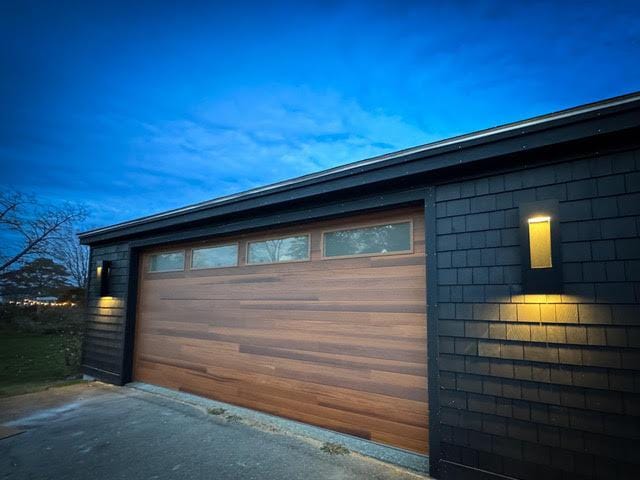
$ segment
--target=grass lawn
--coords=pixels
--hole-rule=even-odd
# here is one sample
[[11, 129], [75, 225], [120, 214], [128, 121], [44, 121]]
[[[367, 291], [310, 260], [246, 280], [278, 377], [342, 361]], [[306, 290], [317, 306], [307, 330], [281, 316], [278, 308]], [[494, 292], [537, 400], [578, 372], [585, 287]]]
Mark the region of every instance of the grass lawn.
[[63, 348], [63, 340], [60, 336], [53, 334], [44, 335], [2, 330], [0, 334], [0, 397], [20, 394], [45, 389], [51, 386], [57, 386], [63, 384], [76, 383], [78, 380], [64, 380], [68, 377], [78, 373], [78, 368], [66, 366]]

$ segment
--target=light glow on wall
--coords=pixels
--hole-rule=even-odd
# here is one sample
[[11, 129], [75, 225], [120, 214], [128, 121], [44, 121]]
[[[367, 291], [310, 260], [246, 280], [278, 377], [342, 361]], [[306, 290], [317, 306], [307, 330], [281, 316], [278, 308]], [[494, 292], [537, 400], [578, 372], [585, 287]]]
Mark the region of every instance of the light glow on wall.
[[98, 300], [98, 307], [101, 308], [109, 308], [120, 307], [122, 306], [122, 302], [119, 298], [111, 296], [106, 296], [104, 297], [99, 297]]
[[528, 219], [529, 236], [530, 264], [532, 269], [552, 268], [551, 233], [551, 217], [547, 216], [536, 216]]

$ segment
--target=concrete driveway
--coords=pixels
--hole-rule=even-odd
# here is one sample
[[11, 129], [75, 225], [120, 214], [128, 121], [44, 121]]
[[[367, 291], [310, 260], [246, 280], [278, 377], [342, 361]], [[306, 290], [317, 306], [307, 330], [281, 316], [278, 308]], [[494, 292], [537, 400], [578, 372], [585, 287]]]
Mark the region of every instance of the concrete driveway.
[[290, 435], [285, 432], [248, 424], [238, 417], [208, 414], [205, 409], [148, 392], [126, 387], [115, 387], [95, 382], [49, 390], [0, 400], [0, 424], [27, 430], [21, 434], [0, 440], [0, 479], [10, 479], [225, 479], [417, 479], [426, 477], [354, 453], [335, 455], [321, 450], [322, 443]]

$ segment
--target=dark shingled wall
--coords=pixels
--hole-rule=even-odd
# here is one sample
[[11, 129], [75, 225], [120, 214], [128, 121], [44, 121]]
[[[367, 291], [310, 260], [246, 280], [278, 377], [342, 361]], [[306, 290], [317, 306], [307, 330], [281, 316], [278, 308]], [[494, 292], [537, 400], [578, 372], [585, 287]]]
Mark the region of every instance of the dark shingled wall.
[[[86, 330], [83, 348], [82, 369], [84, 373], [105, 381], [120, 384], [123, 365], [123, 349], [125, 316], [129, 271], [129, 248], [127, 243], [104, 246], [95, 246], [91, 248], [89, 288]], [[107, 260], [112, 262], [111, 286], [112, 298], [100, 298], [100, 289], [96, 274], [96, 268], [101, 260]]]
[[[640, 229], [640, 151], [632, 151], [522, 170], [436, 187], [437, 276], [439, 309], [439, 351], [442, 476], [459, 478], [482, 478], [461, 468], [460, 464], [521, 479], [586, 478], [640, 478]], [[522, 295], [521, 286], [518, 204], [543, 199], [559, 199], [563, 256], [564, 292], [556, 295]]]

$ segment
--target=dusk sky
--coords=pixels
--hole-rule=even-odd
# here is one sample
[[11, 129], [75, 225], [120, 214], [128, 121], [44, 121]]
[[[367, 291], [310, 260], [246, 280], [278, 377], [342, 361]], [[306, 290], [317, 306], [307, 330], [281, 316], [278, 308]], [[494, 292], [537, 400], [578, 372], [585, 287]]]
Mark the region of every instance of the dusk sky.
[[84, 228], [100, 226], [170, 209], [404, 148], [630, 92], [640, 89], [640, 19], [637, 2], [332, 2], [311, 3], [183, 2], [1, 1], [0, 12], [0, 187], [33, 193], [50, 202], [71, 201], [85, 203], [92, 213]]

